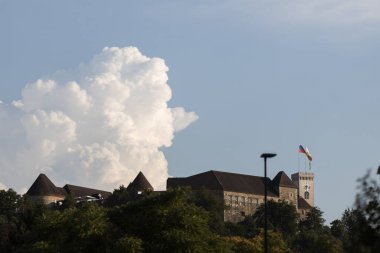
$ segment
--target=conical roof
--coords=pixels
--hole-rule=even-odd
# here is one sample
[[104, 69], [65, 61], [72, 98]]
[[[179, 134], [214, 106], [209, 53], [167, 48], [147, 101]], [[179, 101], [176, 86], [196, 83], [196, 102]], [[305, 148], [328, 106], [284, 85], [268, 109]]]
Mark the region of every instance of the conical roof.
[[284, 187], [297, 188], [297, 187], [290, 179], [286, 174], [284, 171], [280, 171], [275, 177], [272, 181], [272, 185], [276, 187], [276, 186], [279, 187], [279, 186]]
[[26, 194], [30, 196], [64, 196], [62, 192], [54, 185], [46, 175], [41, 173], [37, 178], [29, 189]]
[[133, 182], [128, 185], [127, 190], [142, 191], [146, 190], [150, 190], [152, 191], [154, 190], [152, 186], [141, 171], [139, 173], [133, 181]]

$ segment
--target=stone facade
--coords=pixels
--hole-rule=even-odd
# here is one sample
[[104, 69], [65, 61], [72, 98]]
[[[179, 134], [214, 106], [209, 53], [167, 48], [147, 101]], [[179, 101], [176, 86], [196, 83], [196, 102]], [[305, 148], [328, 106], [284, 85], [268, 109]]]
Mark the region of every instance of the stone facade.
[[29, 196], [32, 202], [36, 203], [40, 203], [49, 206], [51, 206], [60, 201], [63, 201], [65, 197], [61, 196]]
[[[236, 223], [243, 220], [245, 216], [251, 215], [255, 213], [257, 208], [264, 202], [264, 197], [260, 195], [251, 194], [225, 191], [224, 194], [224, 202], [225, 206], [224, 215], [224, 220], [231, 222]], [[268, 200], [272, 199], [272, 200], [276, 201], [279, 199], [272, 197], [268, 197]]]
[[299, 196], [305, 199], [307, 203], [311, 206], [314, 206], [314, 173], [310, 172], [299, 172], [291, 175], [292, 180], [297, 187], [298, 188]]
[[[275, 201], [284, 201], [294, 205], [301, 218], [304, 218], [306, 214], [314, 204], [314, 190], [308, 192], [309, 201], [305, 201], [303, 198], [304, 191], [299, 194], [300, 186], [305, 188], [305, 184], [306, 179], [310, 181], [311, 176], [309, 172], [307, 175], [300, 174], [299, 178], [295, 176], [292, 181], [283, 171], [279, 172], [273, 180], [255, 176], [216, 171], [209, 171], [184, 178], [172, 178], [168, 179], [167, 188], [182, 186], [187, 186], [196, 191], [203, 188], [215, 194], [217, 198], [223, 201], [225, 206], [223, 216], [225, 221], [236, 223], [243, 220], [246, 216], [253, 215], [259, 206], [264, 203], [264, 185], [266, 180], [268, 187], [268, 192], [267, 199]], [[311, 188], [307, 190], [314, 189], [314, 183]], [[294, 179], [300, 179], [297, 181]]]
[[279, 187], [279, 199], [284, 200], [285, 202], [294, 204], [297, 208], [298, 200], [298, 190], [295, 188], [283, 187]]

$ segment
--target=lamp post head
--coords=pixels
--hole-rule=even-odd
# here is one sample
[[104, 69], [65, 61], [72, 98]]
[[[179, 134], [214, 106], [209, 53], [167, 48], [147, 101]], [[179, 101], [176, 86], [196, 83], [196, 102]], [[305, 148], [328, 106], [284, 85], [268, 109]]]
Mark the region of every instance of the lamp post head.
[[263, 158], [272, 158], [276, 156], [278, 154], [272, 153], [263, 153], [263, 155], [262, 153], [260, 157]]

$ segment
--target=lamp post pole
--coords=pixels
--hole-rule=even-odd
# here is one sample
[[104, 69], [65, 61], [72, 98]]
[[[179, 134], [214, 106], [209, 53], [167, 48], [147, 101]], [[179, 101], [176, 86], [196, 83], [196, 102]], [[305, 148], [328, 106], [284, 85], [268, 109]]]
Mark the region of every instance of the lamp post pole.
[[267, 228], [268, 230], [267, 221], [267, 158], [271, 158], [276, 156], [276, 154], [272, 153], [263, 153], [260, 158], [264, 158], [264, 253], [268, 253], [268, 243]]

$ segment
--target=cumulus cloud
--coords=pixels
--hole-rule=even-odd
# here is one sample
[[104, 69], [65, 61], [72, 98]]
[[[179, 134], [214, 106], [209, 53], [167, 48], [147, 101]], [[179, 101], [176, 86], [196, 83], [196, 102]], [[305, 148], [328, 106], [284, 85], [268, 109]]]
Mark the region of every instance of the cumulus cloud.
[[4, 184], [0, 183], [0, 190], [7, 190], [8, 189]]
[[118, 48], [105, 48], [88, 63], [82, 64], [75, 70], [61, 71], [26, 85], [21, 93], [21, 98], [10, 105], [0, 104], [0, 121], [8, 123], [0, 125], [0, 166], [2, 170], [0, 180], [8, 185], [14, 184], [17, 190], [30, 185], [39, 172], [45, 172], [58, 184], [70, 183], [112, 190], [122, 184], [127, 185], [141, 170], [157, 189], [163, 189], [168, 175], [168, 164], [160, 147], [171, 147], [175, 132], [183, 129], [199, 118], [194, 112], [187, 112], [182, 108], [169, 108], [167, 104], [172, 95], [168, 84], [167, 67], [163, 59], [144, 56], [136, 47]]

